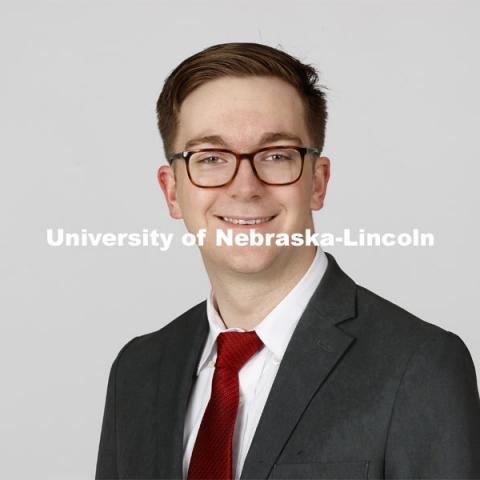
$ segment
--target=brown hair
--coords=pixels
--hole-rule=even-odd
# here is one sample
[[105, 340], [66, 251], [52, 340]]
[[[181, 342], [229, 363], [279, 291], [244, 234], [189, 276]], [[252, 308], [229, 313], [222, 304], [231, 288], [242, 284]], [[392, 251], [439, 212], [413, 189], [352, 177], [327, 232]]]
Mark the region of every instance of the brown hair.
[[255, 43], [224, 43], [207, 48], [187, 58], [174, 69], [165, 81], [156, 106], [158, 125], [163, 142], [167, 160], [171, 154], [177, 132], [179, 111], [184, 99], [195, 89], [208, 81], [227, 76], [243, 77], [252, 76], [274, 76], [284, 80], [295, 87], [303, 101], [305, 108], [307, 130], [316, 148], [323, 149], [327, 116], [327, 111], [325, 94], [317, 84], [319, 75], [313, 66], [304, 64], [292, 56], [282, 51], [272, 47]]

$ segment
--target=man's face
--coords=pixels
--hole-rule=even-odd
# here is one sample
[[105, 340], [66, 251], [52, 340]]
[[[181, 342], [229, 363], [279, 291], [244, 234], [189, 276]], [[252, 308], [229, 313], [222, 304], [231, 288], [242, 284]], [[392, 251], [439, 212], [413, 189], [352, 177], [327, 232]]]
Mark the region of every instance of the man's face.
[[[253, 246], [215, 246], [216, 229], [240, 231], [247, 233], [252, 228], [261, 233], [304, 233], [307, 228], [314, 230], [311, 211], [322, 208], [329, 175], [329, 159], [306, 154], [303, 174], [297, 182], [289, 185], [277, 186], [264, 184], [256, 177], [248, 160], [242, 158], [236, 177], [226, 186], [215, 188], [203, 188], [193, 185], [188, 178], [185, 161], [181, 159], [174, 160], [173, 168], [164, 165], [159, 169], [158, 178], [165, 195], [171, 216], [177, 219], [182, 217], [189, 232], [196, 233], [200, 229], [207, 229], [207, 237], [201, 252], [207, 268], [240, 273], [254, 273], [294, 266], [302, 247]], [[195, 90], [184, 100], [179, 115], [179, 125], [174, 151], [192, 150], [212, 147], [229, 149], [241, 153], [254, 151], [263, 147], [279, 145], [313, 146], [307, 133], [302, 102], [296, 90], [286, 82], [274, 77], [252, 77], [247, 78], [225, 77], [208, 82]], [[249, 226], [232, 224], [226, 219], [270, 219], [262, 223]], [[271, 133], [287, 134], [292, 138], [278, 138], [266, 142], [261, 139]], [[224, 141], [202, 141], [192, 146], [192, 141], [206, 136], [219, 136]]]

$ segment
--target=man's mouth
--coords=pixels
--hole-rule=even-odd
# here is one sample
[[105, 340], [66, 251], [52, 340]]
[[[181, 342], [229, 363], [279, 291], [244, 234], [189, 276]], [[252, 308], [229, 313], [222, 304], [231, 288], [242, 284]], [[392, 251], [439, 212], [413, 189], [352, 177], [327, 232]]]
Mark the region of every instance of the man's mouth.
[[252, 217], [248, 218], [244, 217], [242, 218], [238, 217], [216, 216], [225, 222], [236, 225], [257, 225], [266, 223], [272, 220], [276, 215], [260, 217]]

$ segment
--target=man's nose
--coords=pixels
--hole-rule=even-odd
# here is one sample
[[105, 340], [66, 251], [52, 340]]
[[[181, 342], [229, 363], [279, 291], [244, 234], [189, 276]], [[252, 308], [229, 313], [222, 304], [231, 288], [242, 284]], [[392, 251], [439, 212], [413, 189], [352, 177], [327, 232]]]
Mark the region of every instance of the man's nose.
[[251, 162], [245, 158], [241, 158], [236, 176], [228, 186], [229, 192], [232, 196], [247, 198], [260, 195], [264, 187], [264, 183], [258, 179], [253, 169]]

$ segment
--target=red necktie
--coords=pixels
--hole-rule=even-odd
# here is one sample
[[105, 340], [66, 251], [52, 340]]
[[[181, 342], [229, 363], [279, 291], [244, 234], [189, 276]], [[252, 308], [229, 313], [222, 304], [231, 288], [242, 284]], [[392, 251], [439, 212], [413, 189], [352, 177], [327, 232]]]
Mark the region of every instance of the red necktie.
[[211, 396], [207, 406], [200, 426], [192, 453], [188, 473], [188, 480], [199, 479], [205, 480], [218, 479], [232, 479], [232, 442], [239, 401], [239, 387], [238, 372], [253, 354], [254, 354], [264, 345], [255, 331], [243, 332], [231, 331], [221, 333], [217, 338], [217, 357], [213, 379]]

